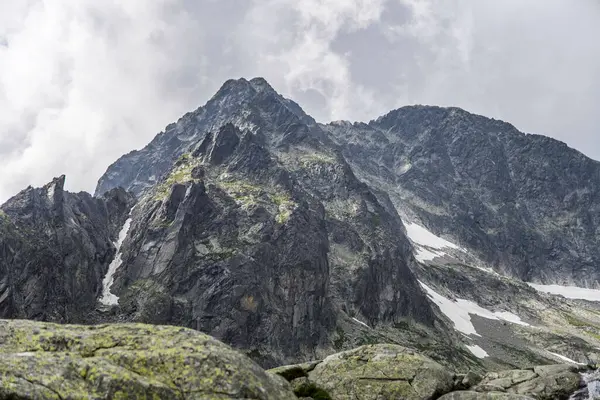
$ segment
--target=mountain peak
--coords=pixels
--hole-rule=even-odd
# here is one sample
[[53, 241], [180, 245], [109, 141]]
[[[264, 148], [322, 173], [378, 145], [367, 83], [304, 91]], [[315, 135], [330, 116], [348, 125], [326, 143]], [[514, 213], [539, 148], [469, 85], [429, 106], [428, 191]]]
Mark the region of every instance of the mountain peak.
[[266, 91], [276, 92], [273, 88], [267, 81], [267, 80], [261, 77], [255, 77], [248, 82], [259, 92]]
[[66, 180], [66, 176], [63, 174], [62, 176], [56, 177], [50, 182], [42, 187], [45, 189], [48, 194], [48, 196], [52, 198], [54, 194], [64, 191], [64, 185]]

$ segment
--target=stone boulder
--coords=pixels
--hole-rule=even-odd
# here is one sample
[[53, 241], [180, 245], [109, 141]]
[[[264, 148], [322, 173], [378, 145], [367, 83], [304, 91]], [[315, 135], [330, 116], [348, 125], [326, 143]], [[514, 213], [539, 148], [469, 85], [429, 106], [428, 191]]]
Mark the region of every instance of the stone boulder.
[[237, 399], [286, 400], [295, 398], [290, 385], [285, 380], [266, 372], [255, 363], [226, 345], [204, 334], [184, 328], [135, 324], [124, 324], [89, 326], [61, 325], [19, 320], [0, 320], [0, 399], [147, 399], [151, 398], [172, 399]]
[[523, 370], [513, 370], [488, 373], [484, 378], [481, 383], [474, 388], [476, 392], [505, 392], [515, 394], [531, 396], [537, 399], [545, 400], [558, 399], [567, 399], [582, 386], [582, 380], [579, 374], [579, 368], [575, 366], [566, 364], [554, 365], [538, 366], [531, 369]]
[[453, 389], [453, 374], [448, 372], [446, 368], [429, 358], [402, 346], [387, 344], [361, 346], [356, 349], [335, 354], [326, 358], [308, 373], [309, 380], [327, 392], [333, 399], [340, 400], [352, 399], [371, 400], [403, 398], [407, 400], [420, 399], [432, 399], [449, 392]]

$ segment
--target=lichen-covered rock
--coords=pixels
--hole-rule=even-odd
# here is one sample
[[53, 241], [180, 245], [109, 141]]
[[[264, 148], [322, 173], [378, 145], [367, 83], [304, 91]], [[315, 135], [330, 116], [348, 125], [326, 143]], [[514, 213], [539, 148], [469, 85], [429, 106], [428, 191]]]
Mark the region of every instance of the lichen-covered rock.
[[581, 377], [579, 374], [569, 371], [563, 371], [557, 373], [545, 376], [541, 376], [536, 378], [519, 384], [509, 389], [508, 391], [519, 394], [525, 394], [534, 396], [538, 399], [543, 400], [567, 399], [576, 391], [581, 387], [582, 383]]
[[204, 334], [183, 328], [137, 324], [124, 324], [89, 326], [60, 325], [19, 320], [7, 321], [0, 319], [0, 398], [31, 399], [238, 399], [288, 400], [295, 397], [288, 383], [266, 372], [251, 360], [222, 343]]
[[400, 398], [409, 400], [414, 399], [431, 399], [453, 390], [453, 375], [442, 366], [429, 358], [401, 346], [384, 344], [386, 345], [368, 345], [352, 350], [332, 355], [316, 366], [314, 370], [309, 373], [309, 379], [327, 391], [335, 400], [356, 399], [371, 400]]
[[480, 383], [481, 382], [483, 378], [478, 374], [472, 371], [469, 371], [463, 378], [461, 381], [461, 385], [467, 388], [469, 388]]
[[299, 398], [307, 398], [315, 400], [332, 400], [332, 398], [327, 391], [317, 385], [306, 377], [302, 377], [295, 379], [291, 382], [294, 393]]
[[511, 386], [537, 377], [539, 375], [537, 373], [531, 370], [510, 370], [504, 371], [491, 373], [487, 374], [485, 378], [491, 384], [495, 383], [507, 388]]
[[579, 368], [575, 366], [566, 364], [554, 365], [537, 366], [531, 369], [523, 370], [513, 370], [488, 373], [480, 384], [473, 389], [478, 392], [505, 392], [513, 394], [527, 395], [540, 399], [568, 399], [570, 395], [579, 389], [582, 383], [581, 376], [578, 374]]
[[579, 372], [581, 368], [578, 368], [577, 366], [569, 364], [556, 364], [554, 365], [545, 365], [537, 366], [533, 368], [533, 372], [539, 376], [544, 377], [566, 372]]
[[483, 393], [471, 391], [457, 391], [445, 395], [439, 398], [439, 400], [535, 400], [531, 397], [521, 395], [498, 392], [489, 392]]

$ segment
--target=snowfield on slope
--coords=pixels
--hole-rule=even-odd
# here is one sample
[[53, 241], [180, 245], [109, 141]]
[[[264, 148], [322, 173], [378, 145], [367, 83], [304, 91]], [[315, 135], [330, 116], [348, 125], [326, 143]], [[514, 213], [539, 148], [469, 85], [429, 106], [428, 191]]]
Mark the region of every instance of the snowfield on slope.
[[482, 307], [472, 301], [461, 299], [454, 301], [439, 294], [430, 287], [419, 280], [420, 285], [424, 288], [428, 296], [453, 323], [456, 330], [468, 335], [482, 336], [477, 333], [473, 324], [472, 325], [470, 314], [474, 314], [487, 319], [496, 320], [500, 320], [524, 326], [530, 326], [516, 315], [507, 311], [499, 312], [493, 312]]
[[528, 285], [541, 292], [564, 296], [565, 298], [572, 299], [579, 299], [593, 301], [600, 301], [600, 290], [596, 289], [583, 288], [572, 286], [550, 285], [542, 285], [538, 284], [528, 283]]
[[489, 355], [484, 349], [477, 345], [466, 345], [467, 349], [477, 357], [482, 359], [488, 357]]
[[116, 271], [122, 263], [121, 252], [121, 247], [126, 237], [131, 225], [132, 219], [128, 218], [124, 225], [119, 233], [117, 242], [115, 243], [116, 251], [115, 257], [109, 266], [107, 273], [103, 281], [103, 288], [102, 295], [99, 302], [107, 306], [118, 305], [118, 297], [110, 292], [110, 289], [114, 282], [114, 275]]
[[[407, 235], [413, 244], [417, 261], [423, 263], [430, 261], [436, 258], [449, 255], [443, 249], [451, 249], [458, 250], [468, 256], [473, 257], [465, 248], [460, 247], [455, 244], [437, 236], [425, 228], [417, 224], [410, 222], [404, 222], [407, 231]], [[475, 263], [472, 261], [464, 265], [493, 275], [500, 276], [497, 272], [490, 268], [476, 264], [482, 264], [481, 262]]]
[[447, 248], [459, 249], [458, 246], [444, 239], [437, 236], [425, 228], [417, 224], [410, 222], [412, 223], [405, 223], [406, 230], [409, 237], [413, 243], [435, 249], [441, 250]]
[[407, 235], [412, 242], [415, 248], [415, 257], [419, 262], [423, 262], [432, 260], [435, 258], [447, 255], [443, 250], [446, 249], [461, 249], [457, 245], [437, 236], [425, 228], [417, 224], [410, 222], [405, 222], [404, 224], [406, 228]]

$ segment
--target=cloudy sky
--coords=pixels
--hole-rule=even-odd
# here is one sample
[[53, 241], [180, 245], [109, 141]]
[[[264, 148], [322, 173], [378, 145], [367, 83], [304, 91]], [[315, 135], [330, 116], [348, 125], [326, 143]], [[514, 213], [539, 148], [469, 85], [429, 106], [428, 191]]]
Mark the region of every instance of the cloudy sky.
[[550, 135], [600, 160], [600, 0], [119, 0], [12, 0], [0, 2], [0, 202], [28, 185], [40, 185], [65, 172], [68, 189], [92, 191], [99, 176], [118, 156], [146, 144], [153, 136], [184, 113], [202, 105], [227, 78], [263, 76], [281, 93], [296, 100], [318, 120], [369, 120], [393, 108], [414, 103], [458, 106], [473, 112], [509, 121], [523, 131]]

